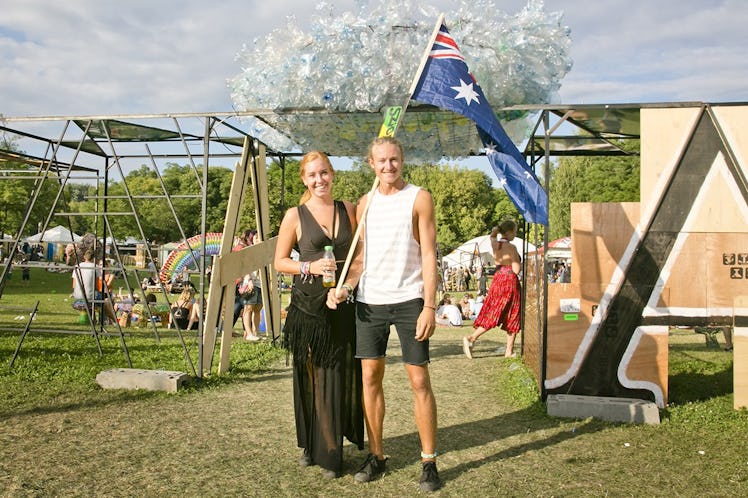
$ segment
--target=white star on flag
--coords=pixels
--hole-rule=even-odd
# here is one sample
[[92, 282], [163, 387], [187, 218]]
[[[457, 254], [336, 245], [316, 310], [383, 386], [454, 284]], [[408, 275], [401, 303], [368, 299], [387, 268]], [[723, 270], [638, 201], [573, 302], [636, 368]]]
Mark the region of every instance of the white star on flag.
[[506, 178], [504, 177], [500, 177], [499, 180], [499, 185], [502, 189], [503, 188], [506, 186], [507, 182]]
[[465, 98], [465, 103], [468, 107], [472, 101], [474, 101], [479, 104], [478, 94], [473, 88], [473, 83], [467, 84], [460, 78], [460, 86], [456, 86], [450, 87], [454, 90], [458, 92], [454, 99]]

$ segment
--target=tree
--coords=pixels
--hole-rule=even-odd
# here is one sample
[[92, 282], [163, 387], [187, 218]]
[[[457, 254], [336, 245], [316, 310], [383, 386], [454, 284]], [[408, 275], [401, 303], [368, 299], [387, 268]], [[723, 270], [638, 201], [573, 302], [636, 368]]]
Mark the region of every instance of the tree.
[[[283, 216], [285, 212], [289, 207], [297, 205], [300, 198], [305, 189], [300, 179], [299, 172], [299, 160], [285, 160], [282, 167], [281, 162], [275, 161], [270, 164], [267, 175], [268, 182], [267, 189], [269, 207], [270, 231], [271, 236], [277, 234]], [[252, 205], [252, 210], [247, 210], [251, 216], [251, 226], [255, 225], [254, 209]]]
[[[464, 169], [453, 166], [425, 164], [421, 165], [406, 165], [403, 170], [404, 179], [429, 191], [434, 198], [437, 222], [437, 239], [442, 250], [450, 250], [468, 239], [489, 231], [491, 226], [504, 218], [495, 211], [500, 199], [504, 198], [511, 205], [504, 192], [492, 188], [490, 178], [480, 171]], [[334, 189], [334, 197], [355, 203], [370, 190], [375, 178], [373, 170], [365, 162], [355, 162], [349, 170], [336, 170]], [[285, 209], [295, 206], [305, 189], [299, 178], [298, 161], [286, 161], [284, 209], [271, 209], [271, 228], [276, 233]], [[268, 198], [271, 205], [280, 207], [280, 166], [276, 161], [268, 169]]]
[[[186, 238], [201, 232], [202, 193], [200, 187], [202, 180], [202, 166], [196, 167], [167, 163], [161, 173], [161, 181], [153, 169], [145, 165], [127, 174], [123, 182], [110, 182], [107, 193], [114, 198], [108, 199], [107, 212], [131, 212], [134, 208], [138, 217], [130, 216], [110, 216], [109, 219], [114, 237], [139, 236], [138, 220], [147, 239], [160, 242], [175, 241], [183, 239], [180, 224]], [[223, 167], [208, 167], [206, 231], [222, 231], [232, 174], [231, 170]], [[177, 218], [178, 224], [166, 198], [164, 190], [168, 193]], [[126, 194], [125, 184], [132, 197], [132, 205], [129, 198], [115, 198]], [[80, 209], [85, 201], [75, 205]]]
[[[640, 188], [640, 165], [639, 156], [633, 156], [575, 157], [562, 158], [556, 168], [551, 171], [549, 199], [549, 238], [554, 239], [571, 234], [570, 206], [571, 202], [639, 202]], [[615, 143], [628, 152], [634, 153], [639, 150], [639, 140], [628, 140]]]
[[[270, 207], [270, 231], [271, 235], [277, 234], [283, 216], [288, 208], [298, 205], [299, 200], [306, 189], [300, 179], [299, 160], [288, 160], [284, 162], [285, 172], [284, 176], [281, 164], [277, 161], [272, 162], [268, 169], [268, 200]], [[367, 164], [354, 163], [351, 170], [337, 169], [335, 173], [334, 187], [334, 198], [342, 200], [346, 200], [355, 204], [359, 198], [370, 190], [374, 177], [372, 170]], [[242, 218], [245, 222], [242, 226], [255, 226], [254, 207], [251, 201], [251, 195], [247, 194], [250, 199], [245, 201]], [[283, 202], [281, 202], [281, 179], [283, 175], [284, 180], [283, 191]]]
[[[65, 189], [65, 198], [67, 202], [69, 212], [95, 212], [97, 209], [97, 187], [90, 184], [67, 183]], [[81, 234], [95, 231], [95, 220], [90, 217], [78, 216], [71, 216], [69, 220], [65, 220], [63, 224], [70, 223], [71, 230], [75, 233]]]
[[[0, 216], [0, 234], [8, 233], [15, 237], [19, 234], [19, 230], [34, 197], [36, 189], [40, 189], [34, 203], [24, 231], [21, 236], [30, 235], [36, 232], [38, 224], [45, 221], [50, 210], [52, 202], [58, 189], [49, 181], [41, 182], [37, 168], [19, 160], [3, 162], [3, 171], [0, 171]], [[21, 152], [13, 139], [4, 133], [0, 137], [0, 149], [15, 152]]]
[[[436, 210], [437, 239], [442, 252], [448, 252], [470, 238], [490, 232], [491, 227], [508, 218], [520, 220], [519, 214], [503, 190], [493, 188], [491, 178], [481, 171], [446, 165], [405, 165], [402, 176], [408, 181], [424, 188], [433, 195]], [[111, 196], [125, 196], [125, 182], [129, 192], [135, 196], [132, 200], [145, 236], [152, 241], [163, 242], [180, 240], [182, 236], [165, 198], [158, 176], [150, 167], [144, 165], [127, 175], [124, 182], [110, 182], [107, 193]], [[161, 177], [186, 236], [201, 233], [200, 214], [202, 209], [198, 179], [202, 169], [170, 163], [162, 170]], [[299, 160], [288, 160], [284, 162], [285, 175], [279, 161], [269, 162], [267, 174], [267, 193], [269, 206], [270, 236], [277, 234], [281, 219], [287, 209], [296, 205], [305, 190], [299, 176]], [[208, 232], [222, 232], [233, 173], [229, 168], [211, 166], [208, 171], [206, 226]], [[334, 197], [355, 203], [371, 189], [375, 176], [368, 164], [356, 161], [349, 170], [336, 169]], [[72, 212], [96, 211], [95, 201], [97, 186], [70, 184], [66, 192]], [[237, 232], [256, 227], [255, 209], [252, 192], [254, 185], [248, 184], [241, 209]], [[112, 231], [118, 240], [132, 235], [141, 236], [134, 216], [109, 216]], [[108, 212], [129, 212], [133, 210], [127, 198], [109, 198]], [[93, 230], [93, 221], [85, 217], [72, 217], [73, 228], [80, 233]]]
[[368, 164], [358, 162], [353, 165], [352, 170], [337, 171], [335, 181], [335, 197], [346, 200], [356, 204], [360, 198], [371, 190], [375, 177], [374, 172]]
[[491, 223], [497, 198], [491, 184], [491, 179], [483, 172], [446, 165], [406, 166], [403, 175], [406, 180], [422, 187], [431, 192], [434, 202], [437, 227], [437, 239], [442, 252], [448, 252], [466, 240], [486, 232]]

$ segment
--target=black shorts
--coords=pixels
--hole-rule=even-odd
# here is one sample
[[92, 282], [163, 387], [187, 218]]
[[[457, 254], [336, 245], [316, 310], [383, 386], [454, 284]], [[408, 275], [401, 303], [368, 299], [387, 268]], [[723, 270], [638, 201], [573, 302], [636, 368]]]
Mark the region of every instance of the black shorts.
[[404, 363], [415, 365], [423, 365], [429, 363], [429, 340], [417, 341], [415, 337], [417, 320], [423, 309], [423, 299], [418, 298], [406, 302], [388, 305], [372, 305], [360, 302], [356, 302], [356, 357], [362, 359], [373, 359], [385, 357], [390, 331], [390, 326], [395, 325], [401, 345], [402, 359]]

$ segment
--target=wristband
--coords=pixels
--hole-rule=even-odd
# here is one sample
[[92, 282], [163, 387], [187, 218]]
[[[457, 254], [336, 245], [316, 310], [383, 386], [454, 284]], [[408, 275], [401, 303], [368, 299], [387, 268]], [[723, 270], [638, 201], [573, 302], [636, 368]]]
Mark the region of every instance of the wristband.
[[423, 308], [429, 308], [435, 311], [436, 311], [436, 307], [435, 306], [423, 305]]
[[300, 274], [305, 275], [309, 275], [310, 273], [310, 267], [311, 263], [309, 261], [305, 261], [300, 263]]
[[354, 298], [353, 294], [354, 290], [352, 286], [347, 283], [345, 283], [340, 287], [346, 290], [348, 294], [346, 300], [347, 303], [352, 303], [354, 302]]

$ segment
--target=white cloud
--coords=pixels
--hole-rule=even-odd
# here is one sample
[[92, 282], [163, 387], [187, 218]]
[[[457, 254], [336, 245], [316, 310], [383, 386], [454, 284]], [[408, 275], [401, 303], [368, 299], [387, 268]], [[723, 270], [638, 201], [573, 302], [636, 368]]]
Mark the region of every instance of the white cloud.
[[[602, 0], [583, 6], [577, 1], [566, 13], [565, 20], [572, 28], [572, 56], [575, 66], [562, 83], [561, 94], [563, 103], [706, 101], [710, 102], [748, 100], [748, 94], [740, 83], [748, 78], [748, 61], [741, 55], [748, 44], [748, 36], [744, 27], [748, 21], [748, 11], [742, 2], [693, 0], [689, 1], [629, 2]], [[548, 1], [548, 9], [557, 2]]]
[[[60, 3], [41, 0], [4, 0], [0, 26], [0, 87], [0, 113], [11, 116], [226, 111], [232, 107], [226, 81], [241, 70], [235, 58], [241, 47], [265, 36], [271, 29], [284, 27], [291, 12], [301, 24], [306, 17], [319, 14], [312, 2], [281, 0], [270, 2], [236, 0], [208, 3], [195, 0], [148, 2], [139, 0], [115, 3], [92, 0], [68, 0]], [[748, 100], [743, 82], [748, 81], [748, 59], [743, 54], [748, 42], [748, 10], [742, 0], [666, 0], [655, 2], [608, 0], [546, 0], [546, 12], [564, 10], [563, 22], [571, 28], [573, 69], [562, 82], [560, 93], [562, 103], [702, 100], [707, 101]], [[361, 0], [331, 0], [337, 13], [347, 10], [357, 11]], [[500, 8], [512, 14], [524, 3], [520, 0], [497, 2]], [[455, 2], [448, 0], [433, 0], [429, 3], [449, 11]]]

